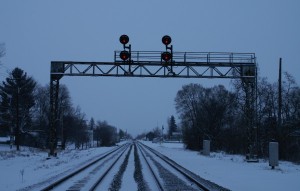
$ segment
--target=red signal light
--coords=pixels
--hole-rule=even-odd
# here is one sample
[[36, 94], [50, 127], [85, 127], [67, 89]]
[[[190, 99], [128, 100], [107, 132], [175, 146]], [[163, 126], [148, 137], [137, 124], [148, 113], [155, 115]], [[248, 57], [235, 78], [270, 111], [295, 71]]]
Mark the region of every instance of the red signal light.
[[128, 43], [129, 41], [129, 37], [128, 36], [124, 34], [125, 35], [121, 35], [119, 39], [120, 43], [124, 45]]
[[166, 45], [166, 46], [170, 44], [172, 40], [170, 36], [166, 35], [162, 37], [162, 43]]
[[120, 54], [120, 58], [124, 61], [128, 59], [129, 57], [129, 52], [127, 51], [121, 51]]
[[170, 61], [172, 58], [172, 54], [169, 52], [163, 52], [161, 55], [162, 60], [164, 60], [166, 62]]

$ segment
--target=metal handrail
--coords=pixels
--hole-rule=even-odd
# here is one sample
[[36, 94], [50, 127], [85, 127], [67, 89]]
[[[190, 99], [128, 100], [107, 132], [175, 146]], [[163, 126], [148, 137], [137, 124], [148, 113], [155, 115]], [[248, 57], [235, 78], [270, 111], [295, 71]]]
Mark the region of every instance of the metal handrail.
[[[201, 62], [212, 63], [216, 62], [237, 63], [255, 63], [256, 61], [255, 53], [243, 53], [221, 52], [173, 52], [173, 60], [177, 62]], [[160, 61], [161, 59], [161, 55], [162, 51], [131, 51], [131, 58], [133, 61], [140, 62], [152, 60], [153, 61]], [[122, 61], [119, 57], [119, 53], [122, 51], [115, 51], [115, 62]]]

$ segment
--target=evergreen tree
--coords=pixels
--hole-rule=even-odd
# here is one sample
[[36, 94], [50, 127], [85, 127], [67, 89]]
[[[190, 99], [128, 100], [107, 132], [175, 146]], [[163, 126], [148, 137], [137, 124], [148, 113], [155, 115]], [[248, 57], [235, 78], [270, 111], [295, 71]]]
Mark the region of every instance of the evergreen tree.
[[88, 127], [89, 130], [94, 130], [95, 126], [96, 126], [95, 123], [93, 116], [90, 120]]
[[169, 137], [172, 136], [172, 133], [177, 131], [177, 127], [175, 119], [176, 118], [172, 115], [168, 121], [168, 127], [169, 125], [168, 133]]
[[30, 128], [32, 124], [31, 125], [32, 120], [31, 115], [31, 109], [35, 103], [34, 96], [34, 92], [36, 84], [35, 80], [27, 75], [23, 70], [19, 68], [15, 68], [9, 75], [9, 76], [0, 86], [0, 97], [1, 95], [0, 110], [1, 110], [0, 115], [3, 122], [1, 123], [6, 130], [10, 129], [10, 133], [15, 135], [15, 143], [17, 147], [17, 150], [19, 150], [20, 140], [20, 135]]
[[119, 131], [119, 139], [123, 139], [126, 138], [126, 134], [121, 128]]

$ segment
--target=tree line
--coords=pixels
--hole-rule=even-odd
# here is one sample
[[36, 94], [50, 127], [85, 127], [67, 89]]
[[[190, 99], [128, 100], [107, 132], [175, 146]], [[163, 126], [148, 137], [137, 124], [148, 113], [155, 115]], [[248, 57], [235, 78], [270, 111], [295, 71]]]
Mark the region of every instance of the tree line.
[[[18, 151], [20, 145], [25, 145], [43, 148], [48, 148], [49, 136], [50, 98], [49, 93], [50, 89], [49, 85], [41, 86], [36, 81], [20, 68], [15, 68], [9, 75], [0, 85], [0, 136], [11, 136], [12, 143], [16, 144]], [[61, 85], [58, 97], [58, 117], [59, 124], [56, 130], [57, 132], [57, 143], [63, 150], [69, 142], [74, 144], [76, 148], [80, 148], [93, 146], [110, 146], [115, 144], [119, 139], [124, 137], [125, 133], [121, 130], [118, 132], [117, 128], [109, 124], [105, 121], [96, 121], [92, 118], [88, 121], [85, 114], [81, 110], [79, 106], [75, 107], [72, 102], [70, 94], [68, 89], [65, 85]]]
[[[211, 140], [211, 149], [217, 151], [224, 151], [229, 153], [242, 154], [248, 154], [252, 146], [256, 154], [261, 157], [268, 157], [268, 145], [270, 141], [275, 141], [279, 142], [279, 155], [281, 159], [295, 161], [300, 161], [300, 89], [293, 78], [289, 73], [285, 72], [282, 84], [282, 112], [279, 112], [278, 95], [279, 97], [278, 83], [269, 83], [266, 78], [259, 78], [257, 84], [257, 94], [255, 102], [257, 110], [254, 124], [249, 127], [247, 119], [246, 98], [244, 86], [242, 80], [236, 80], [232, 81], [233, 90], [229, 91], [224, 86], [220, 85], [210, 88], [206, 88], [199, 84], [189, 84], [184, 86], [177, 93], [175, 100], [176, 110], [179, 116], [181, 126], [183, 135], [183, 141], [188, 149], [197, 150], [201, 149], [203, 140]], [[279, 114], [282, 121], [279, 125]], [[249, 139], [250, 135], [253, 138]]]
[[[177, 93], [175, 100], [175, 105], [180, 121], [177, 127], [174, 116], [168, 118], [168, 129], [164, 130], [170, 140], [174, 132], [181, 132], [183, 136], [183, 141], [188, 149], [197, 150], [202, 149], [202, 141], [206, 139], [211, 140], [211, 150], [218, 150], [230, 153], [246, 154], [253, 149], [258, 156], [268, 157], [268, 145], [270, 141], [279, 141], [279, 158], [287, 160], [300, 161], [300, 88], [293, 77], [285, 71], [280, 93], [278, 87], [278, 83], [271, 83], [265, 78], [257, 78], [257, 90], [255, 98], [255, 106], [256, 110], [254, 122], [249, 126], [249, 102], [243, 81], [237, 80], [232, 81], [232, 90], [228, 90], [222, 85], [206, 88], [199, 84], [189, 84], [182, 87]], [[18, 149], [20, 145], [26, 145], [47, 148], [48, 144], [50, 107], [49, 92], [49, 85], [41, 86], [36, 81], [20, 68], [15, 68], [0, 85], [0, 135], [11, 136]], [[76, 148], [89, 146], [95, 142], [97, 146], [107, 146], [115, 144], [118, 140], [129, 136], [124, 131], [120, 130], [104, 121], [96, 121], [92, 118], [88, 121], [85, 115], [78, 106], [74, 107], [67, 86], [61, 85], [58, 98], [58, 106], [59, 126], [57, 127], [58, 139], [61, 148], [65, 148], [68, 143], [74, 143]], [[138, 137], [147, 136], [150, 140], [156, 137], [162, 137], [164, 129], [157, 127], [150, 132]], [[5, 56], [4, 45], [0, 43], [0, 57]], [[281, 94], [282, 99], [278, 99]]]
[[[176, 121], [174, 115], [171, 115], [167, 120], [168, 127], [167, 125], [166, 129], [163, 125], [160, 129], [158, 126], [154, 128], [150, 131], [146, 133], [143, 133], [137, 136], [137, 139], [142, 139], [144, 138], [149, 141], [153, 141], [153, 139], [157, 138], [161, 138], [161, 142], [163, 138], [166, 141], [181, 141], [181, 129], [177, 126]], [[177, 135], [180, 134], [180, 136]]]

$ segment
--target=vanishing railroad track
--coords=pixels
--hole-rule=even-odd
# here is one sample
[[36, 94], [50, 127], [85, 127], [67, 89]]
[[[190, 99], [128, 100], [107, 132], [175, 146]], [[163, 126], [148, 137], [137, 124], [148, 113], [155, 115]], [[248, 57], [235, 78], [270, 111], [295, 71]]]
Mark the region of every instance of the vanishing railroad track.
[[42, 191], [57, 190], [77, 191], [82, 190], [87, 190], [91, 191], [95, 190], [99, 190], [100, 183], [104, 188], [106, 185], [106, 188], [100, 190], [109, 190], [110, 182], [103, 183], [105, 179], [116, 165], [118, 161], [125, 157], [126, 150], [128, 156], [132, 148], [132, 144], [125, 144], [99, 158], [68, 175], [59, 179], [43, 188]]
[[[190, 191], [201, 190], [228, 190], [196, 175], [178, 164], [172, 160], [153, 149], [137, 141], [135, 141], [120, 146], [107, 153], [102, 155], [85, 165], [63, 176], [61, 175], [55, 178], [50, 179], [39, 184], [22, 190], [41, 190], [45, 191], [52, 190], [65, 190], [69, 191], [90, 190], [128, 190], [124, 184], [128, 179], [128, 172], [130, 172], [132, 178], [136, 184], [130, 189], [135, 188], [139, 191], [162, 190], [168, 190], [172, 191], [181, 190]], [[129, 163], [133, 169], [127, 171], [127, 175], [123, 177]]]
[[153, 149], [139, 142], [137, 144], [140, 151], [156, 183], [158, 190], [189, 190], [193, 191], [198, 190], [203, 190], [205, 191], [216, 190], [220, 191], [225, 190], [229, 190], [202, 178], [190, 171], [186, 169], [164, 155]]

